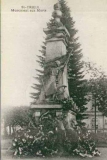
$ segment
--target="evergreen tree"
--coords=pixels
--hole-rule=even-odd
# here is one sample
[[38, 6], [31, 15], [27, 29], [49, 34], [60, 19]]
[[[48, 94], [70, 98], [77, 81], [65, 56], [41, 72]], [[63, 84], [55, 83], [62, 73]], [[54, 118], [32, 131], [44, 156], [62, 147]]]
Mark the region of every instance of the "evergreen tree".
[[[62, 16], [61, 21], [62, 23], [67, 29], [70, 34], [70, 38], [69, 38], [67, 46], [67, 50], [68, 54], [71, 53], [70, 59], [68, 65], [68, 82], [70, 97], [72, 97], [74, 102], [75, 102], [79, 109], [79, 111], [77, 115], [77, 120], [81, 120], [79, 122], [83, 119], [84, 119], [85, 113], [83, 116], [83, 113], [86, 109], [85, 104], [86, 106], [87, 101], [86, 97], [87, 93], [87, 88], [86, 90], [85, 82], [82, 69], [83, 69], [83, 64], [81, 59], [83, 55], [82, 55], [80, 47], [80, 44], [76, 41], [78, 41], [78, 37], [76, 37], [77, 30], [74, 27], [75, 21], [74, 23], [73, 19], [70, 14], [70, 10], [65, 1], [66, 0], [60, 0], [59, 2], [61, 6]], [[34, 99], [38, 98], [38, 96], [40, 92], [41, 86], [40, 87], [36, 84], [35, 83], [33, 88], [38, 90], [39, 92], [35, 94], [36, 93], [32, 93]], [[55, 24], [54, 23], [54, 19], [53, 17], [47, 25], [48, 28], [52, 30], [52, 28]], [[44, 58], [39, 56], [40, 60], [39, 62], [42, 67], [43, 67], [44, 62]], [[43, 55], [44, 57], [46, 53], [45, 46], [42, 46], [42, 50], [41, 51]], [[41, 76], [40, 74], [38, 78], [37, 76], [37, 79], [41, 80]], [[40, 84], [42, 84], [41, 81]]]
[[31, 98], [32, 98], [35, 100], [31, 103], [33, 104], [34, 102], [34, 105], [37, 99], [38, 99], [41, 92], [41, 88], [43, 87], [43, 83], [44, 69], [45, 58], [46, 52], [46, 48], [45, 44], [46, 46], [45, 42], [43, 42], [43, 46], [41, 46], [41, 50], [39, 50], [39, 51], [41, 55], [37, 55], [37, 56], [39, 60], [36, 61], [39, 63], [39, 64], [41, 68], [40, 70], [36, 69], [37, 75], [37, 76], [33, 78], [36, 79], [38, 82], [38, 84], [33, 84], [32, 88], [37, 92], [35, 92], [31, 93]]
[[76, 37], [77, 30], [74, 28], [75, 22], [74, 23], [73, 19], [70, 14], [70, 9], [68, 8], [66, 3], [65, 0], [60, 0], [61, 8], [62, 13], [63, 13], [61, 21], [65, 26], [69, 32], [70, 34], [70, 36], [68, 44], [68, 53], [70, 53], [72, 49], [73, 49], [68, 65], [68, 81], [70, 97], [72, 97], [74, 102], [75, 102], [79, 109], [80, 109], [78, 114], [77, 115], [77, 120], [81, 120], [85, 118], [86, 115], [84, 114], [85, 115], [81, 114], [87, 109], [85, 106], [87, 102], [86, 96], [87, 94], [87, 88], [85, 84], [86, 80], [84, 80], [83, 70], [83, 66], [82, 57], [83, 56], [81, 52], [80, 45], [78, 42], [78, 37]]

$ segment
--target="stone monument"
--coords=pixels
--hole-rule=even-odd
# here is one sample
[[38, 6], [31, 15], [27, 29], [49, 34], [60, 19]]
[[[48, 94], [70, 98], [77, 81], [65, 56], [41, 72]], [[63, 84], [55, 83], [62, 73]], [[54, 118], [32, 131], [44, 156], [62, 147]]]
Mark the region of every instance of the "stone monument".
[[36, 105], [32, 105], [31, 108], [35, 110], [35, 115], [36, 117], [39, 116], [45, 111], [49, 109], [55, 109], [57, 115], [61, 113], [61, 105], [55, 104], [55, 101], [59, 99], [61, 100], [62, 99], [67, 98], [69, 97], [68, 84], [67, 65], [68, 62], [70, 57], [70, 54], [67, 53], [67, 46], [70, 35], [68, 31], [64, 25], [62, 24], [60, 18], [61, 20], [62, 13], [60, 9], [60, 4], [58, 3], [57, 2], [54, 6], [54, 11], [52, 15], [54, 19], [53, 18], [53, 22], [54, 22], [52, 26], [45, 29], [44, 30], [44, 31], [46, 35], [46, 55], [45, 62], [44, 75], [43, 84], [43, 88], [41, 88], [41, 93], [37, 101], [36, 100]]

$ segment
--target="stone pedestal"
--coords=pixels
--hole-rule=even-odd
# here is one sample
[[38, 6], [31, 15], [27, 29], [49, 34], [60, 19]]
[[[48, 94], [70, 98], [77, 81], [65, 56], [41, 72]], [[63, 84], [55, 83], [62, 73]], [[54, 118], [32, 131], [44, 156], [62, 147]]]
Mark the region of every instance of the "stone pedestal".
[[[35, 117], [36, 122], [38, 122], [39, 117], [44, 114], [48, 112], [48, 111], [52, 111], [55, 115], [55, 117], [63, 115], [62, 114], [62, 106], [60, 105], [44, 104], [41, 105], [41, 104], [37, 105], [32, 105], [31, 108], [34, 112], [33, 116]], [[71, 111], [67, 112], [65, 112], [66, 116], [65, 119], [66, 127], [65, 125], [66, 129], [71, 130], [75, 130], [73, 128], [76, 124], [76, 118], [75, 114], [76, 116], [75, 112]]]
[[46, 57], [45, 61], [46, 63], [50, 61], [52, 61], [58, 59], [67, 54], [66, 48], [67, 44], [67, 40], [69, 37], [70, 36], [68, 31], [67, 30], [64, 26], [60, 27], [59, 27], [55, 29], [52, 30], [54, 30], [54, 34], [52, 35], [49, 33], [53, 32], [49, 29], [44, 29], [44, 31], [47, 36], [46, 41]]
[[34, 115], [32, 116], [34, 116], [36, 121], [38, 121], [38, 118], [43, 114], [48, 111], [55, 111], [55, 116], [57, 116], [63, 112], [61, 112], [62, 106], [61, 105], [57, 105], [45, 104], [41, 104], [43, 105], [40, 104], [38, 105], [32, 105], [31, 108], [34, 112]]
[[66, 55], [66, 47], [63, 39], [59, 39], [55, 38], [57, 39], [52, 39], [49, 41], [47, 41], [46, 50], [46, 54], [47, 52], [46, 57], [46, 62], [47, 62], [60, 58], [62, 56]]

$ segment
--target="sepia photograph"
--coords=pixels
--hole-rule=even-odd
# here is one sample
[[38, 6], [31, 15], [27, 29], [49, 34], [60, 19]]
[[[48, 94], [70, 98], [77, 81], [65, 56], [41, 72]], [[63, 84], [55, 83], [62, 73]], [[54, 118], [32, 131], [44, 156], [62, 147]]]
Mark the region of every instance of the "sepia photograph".
[[42, 160], [40, 159], [67, 160], [78, 160], [80, 159], [107, 160], [107, 0], [24, 0], [1, 0], [1, 160], [5, 160], [26, 159], [30, 160], [35, 159]]

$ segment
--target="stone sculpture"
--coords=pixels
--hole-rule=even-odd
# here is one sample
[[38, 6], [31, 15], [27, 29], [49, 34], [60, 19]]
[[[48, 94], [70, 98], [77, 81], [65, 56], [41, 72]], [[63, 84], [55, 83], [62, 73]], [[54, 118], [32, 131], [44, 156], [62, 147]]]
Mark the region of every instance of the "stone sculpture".
[[62, 12], [60, 11], [60, 7], [59, 3], [58, 3], [54, 5], [54, 11], [52, 15], [54, 18], [54, 22], [51, 28], [44, 29], [45, 34], [47, 35], [46, 38], [46, 55], [44, 72], [43, 87], [41, 90], [41, 93], [38, 100], [37, 99], [37, 103], [42, 103], [51, 101], [57, 99], [61, 99], [69, 97], [67, 74], [67, 63], [69, 56], [67, 53], [66, 46], [67, 48], [67, 40], [69, 36], [69, 34], [67, 30], [64, 26], [60, 20], [62, 15]]

